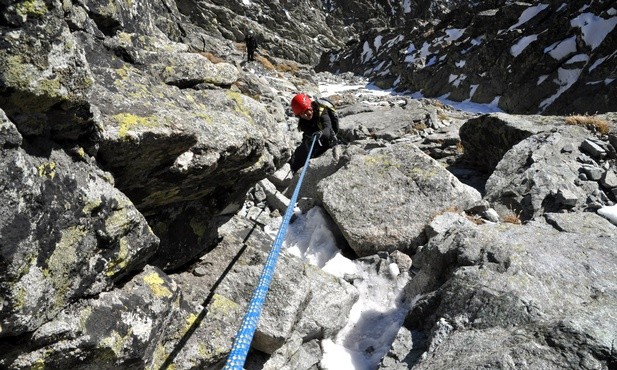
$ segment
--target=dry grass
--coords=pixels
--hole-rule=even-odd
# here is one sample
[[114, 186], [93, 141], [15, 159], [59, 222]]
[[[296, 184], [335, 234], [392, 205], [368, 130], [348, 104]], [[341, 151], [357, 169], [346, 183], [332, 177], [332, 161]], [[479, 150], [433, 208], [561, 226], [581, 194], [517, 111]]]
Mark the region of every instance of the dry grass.
[[462, 212], [460, 208], [457, 206], [450, 206], [435, 213], [431, 218], [431, 220], [433, 220], [439, 216], [444, 214], [447, 213], [460, 213]]
[[486, 223], [484, 219], [482, 217], [475, 215], [466, 215], [466, 218], [472, 222], [477, 225], [481, 225]]
[[412, 127], [413, 127], [413, 129], [420, 131], [426, 130], [428, 128], [426, 124], [422, 122], [418, 122], [420, 123], [414, 123]]
[[456, 152], [459, 154], [464, 154], [464, 147], [461, 141], [458, 141], [456, 144]]
[[583, 126], [592, 131], [596, 131], [602, 134], [608, 134], [610, 131], [609, 123], [605, 120], [594, 116], [580, 115], [573, 115], [565, 118], [565, 123], [571, 125], [578, 125]]
[[442, 122], [447, 121], [449, 120], [449, 116], [444, 112], [442, 110], [438, 110], [437, 114], [437, 118], [439, 118]]
[[255, 60], [261, 63], [265, 69], [269, 70], [270, 71], [275, 71], [276, 69], [274, 65], [265, 57], [261, 55], [256, 54], [255, 56]]
[[277, 71], [284, 72], [292, 73], [293, 74], [297, 72], [298, 70], [298, 66], [296, 63], [290, 62], [286, 62], [278, 64], [275, 67]]
[[511, 209], [512, 213], [506, 215], [502, 217], [502, 221], [505, 223], [518, 224], [522, 224], [522, 222], [520, 216], [520, 212], [516, 213], [515, 211]]
[[215, 55], [210, 52], [200, 52], [199, 54], [205, 57], [211, 62], [215, 64], [223, 62], [225, 60]]

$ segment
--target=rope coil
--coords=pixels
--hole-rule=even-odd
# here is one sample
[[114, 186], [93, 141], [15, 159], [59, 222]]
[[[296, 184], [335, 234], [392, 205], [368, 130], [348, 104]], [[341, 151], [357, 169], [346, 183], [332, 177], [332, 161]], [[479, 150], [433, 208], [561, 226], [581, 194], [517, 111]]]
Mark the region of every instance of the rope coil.
[[318, 137], [314, 135], [304, 166], [295, 189], [285, 213], [280, 227], [270, 252], [268, 256], [258, 283], [254, 291], [247, 311], [240, 326], [223, 370], [242, 370], [247, 357], [251, 342], [259, 321], [263, 305], [271, 282], [273, 277], [274, 271], [297, 199], [311, 156], [316, 141]]

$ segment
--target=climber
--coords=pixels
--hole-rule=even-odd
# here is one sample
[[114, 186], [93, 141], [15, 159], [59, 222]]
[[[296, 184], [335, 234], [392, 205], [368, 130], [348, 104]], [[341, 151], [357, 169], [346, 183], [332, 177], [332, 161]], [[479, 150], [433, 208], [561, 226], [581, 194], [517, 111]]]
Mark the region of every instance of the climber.
[[249, 30], [247, 35], [245, 39], [246, 48], [247, 52], [247, 61], [254, 61], [254, 53], [257, 47], [257, 40], [254, 34], [253, 30]]
[[321, 109], [319, 103], [310, 99], [306, 94], [296, 94], [291, 101], [291, 107], [294, 114], [299, 118], [298, 123], [298, 128], [303, 134], [302, 142], [295, 150], [290, 161], [291, 169], [293, 174], [304, 165], [313, 139], [313, 135], [319, 137], [312, 152], [311, 158], [318, 157], [336, 144], [335, 140], [336, 136], [333, 130], [330, 115], [327, 109]]

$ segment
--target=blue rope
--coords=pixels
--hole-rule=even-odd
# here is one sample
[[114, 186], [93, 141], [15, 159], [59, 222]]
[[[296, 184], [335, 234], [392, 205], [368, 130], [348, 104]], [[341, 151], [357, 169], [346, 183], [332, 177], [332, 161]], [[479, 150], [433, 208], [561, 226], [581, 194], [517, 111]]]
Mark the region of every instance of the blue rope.
[[249, 350], [252, 339], [260, 318], [261, 312], [270, 284], [272, 280], [275, 267], [287, 230], [305, 173], [309, 165], [309, 161], [316, 141], [318, 137], [314, 135], [309, 152], [299, 179], [284, 216], [280, 227], [271, 250], [268, 256], [258, 283], [253, 293], [248, 310], [245, 314], [240, 328], [236, 336], [230, 353], [228, 356], [227, 361], [223, 370], [242, 370]]

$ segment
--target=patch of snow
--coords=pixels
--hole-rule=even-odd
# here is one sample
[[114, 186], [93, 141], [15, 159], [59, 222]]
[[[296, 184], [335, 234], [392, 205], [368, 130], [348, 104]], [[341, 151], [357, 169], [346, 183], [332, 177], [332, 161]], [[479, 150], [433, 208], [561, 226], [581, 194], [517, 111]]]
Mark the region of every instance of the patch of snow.
[[420, 57], [425, 60], [427, 57], [427, 56], [431, 54], [429, 50], [430, 44], [426, 42], [425, 42], [419, 52], [420, 52]]
[[375, 71], [380, 71], [383, 67], [386, 61], [382, 61], [379, 65], [374, 68]]
[[537, 40], [537, 35], [529, 35], [531, 36], [526, 36], [519, 39], [517, 43], [515, 45], [511, 46], [510, 51], [511, 55], [516, 58], [517, 56], [521, 54], [524, 49], [532, 42]]
[[563, 64], [570, 64], [580, 62], [585, 62], [589, 60], [589, 56], [586, 54], [581, 54], [578, 54], [572, 57], [567, 61]]
[[593, 50], [600, 45], [608, 34], [614, 29], [617, 24], [617, 16], [612, 17], [607, 20], [592, 13], [583, 13], [570, 21], [571, 26], [580, 28], [581, 30], [583, 39], [588, 46]]
[[361, 55], [361, 63], [365, 63], [370, 59], [372, 58], [373, 54], [373, 53], [368, 42], [366, 40], [363, 45], [363, 51]]
[[522, 12], [520, 18], [519, 16], [518, 22], [511, 26], [508, 30], [509, 31], [517, 28], [527, 22], [549, 6], [548, 4], [540, 4], [538, 5], [529, 7]]
[[382, 35], [378, 35], [375, 39], [373, 43], [374, 47], [375, 47], [375, 51], [378, 51], [381, 46]]
[[571, 87], [578, 79], [581, 73], [582, 69], [570, 69], [558, 68], [558, 77], [552, 81], [556, 83], [560, 86], [557, 92], [552, 96], [548, 98], [541, 102], [539, 106], [542, 112], [549, 106], [561, 95]]
[[466, 29], [448, 29], [445, 31], [447, 35], [445, 41], [450, 42], [458, 40], [464, 33]]
[[406, 53], [405, 62], [408, 63], [414, 63], [416, 60], [414, 53], [416, 50], [415, 45], [412, 43], [410, 43], [405, 53]]
[[445, 104], [449, 105], [457, 109], [468, 112], [484, 114], [485, 113], [492, 113], [503, 112], [498, 106], [499, 101], [500, 97], [497, 95], [491, 103], [487, 104], [476, 103], [468, 101], [458, 102], [452, 101], [446, 98], [440, 98], [439, 100]]
[[395, 45], [399, 44], [404, 38], [402, 35], [398, 35], [398, 36], [392, 39], [385, 43], [388, 48], [392, 48]]
[[464, 102], [469, 102], [475, 94], [476, 91], [479, 86], [478, 84], [475, 84], [470, 86], [470, 93], [469, 98]]
[[403, 12], [406, 14], [411, 12], [411, 0], [404, 0], [403, 3]]
[[617, 225], [617, 205], [612, 205], [614, 206], [606, 206], [599, 209], [597, 211], [598, 214], [604, 217], [614, 224]]
[[[322, 84], [319, 86], [321, 95], [325, 97], [342, 92], [355, 91], [356, 96], [369, 95], [382, 95], [405, 96], [417, 99], [421, 99], [425, 98], [421, 92], [396, 92], [392, 89], [385, 90], [378, 87], [373, 84], [368, 83], [368, 79], [364, 79], [364, 84], [348, 85], [343, 83], [337, 84]], [[443, 103], [457, 109], [473, 113], [485, 113], [504, 112], [498, 107], [500, 96], [495, 97], [493, 101], [487, 104], [479, 103], [474, 103], [469, 101], [459, 102], [453, 101], [448, 99], [449, 94], [436, 98]], [[400, 83], [400, 77], [395, 81], [394, 86]], [[475, 95], [476, 87], [470, 86]], [[455, 74], [456, 78], [462, 78]], [[464, 80], [466, 76], [462, 75]]]
[[538, 85], [542, 84], [549, 76], [547, 75], [542, 75], [538, 77], [537, 85]]
[[475, 38], [471, 40], [471, 44], [474, 46], [477, 46], [482, 44], [486, 37], [483, 34], [482, 36]]
[[[463, 74], [455, 76], [456, 75], [450, 75], [449, 80], [449, 81], [452, 85], [456, 87], [460, 87], [461, 82], [463, 82], [467, 77], [467, 75]], [[454, 76], [454, 80], [452, 79]]]
[[605, 61], [607, 57], [603, 57], [598, 59], [593, 63], [591, 67], [589, 67], [588, 72], [590, 72], [600, 65]]
[[485, 36], [481, 36], [470, 40], [471, 46], [465, 49], [461, 52], [461, 54], [465, 54], [475, 47], [480, 45], [484, 42], [485, 38]]
[[576, 44], [576, 35], [569, 38], [555, 43], [545, 48], [543, 52], [547, 53], [556, 60], [560, 60], [571, 54], [575, 53], [577, 51]]
[[[314, 207], [305, 214], [299, 214], [294, 223], [290, 224], [283, 246], [287, 252], [340, 278], [351, 275], [357, 277], [353, 282], [359, 294], [359, 299], [352, 307], [347, 324], [333, 339], [325, 339], [322, 343], [324, 354], [319, 367], [325, 370], [369, 370], [377, 367], [382, 357], [386, 354], [403, 322], [409, 307], [404, 301], [404, 288], [410, 277], [405, 273], [401, 273], [397, 266], [389, 266], [387, 275], [379, 272], [372, 265], [348, 259], [342, 255], [336, 244], [336, 239], [332, 232], [336, 227], [321, 207]], [[270, 228], [269, 234], [273, 234], [274, 228]]]

